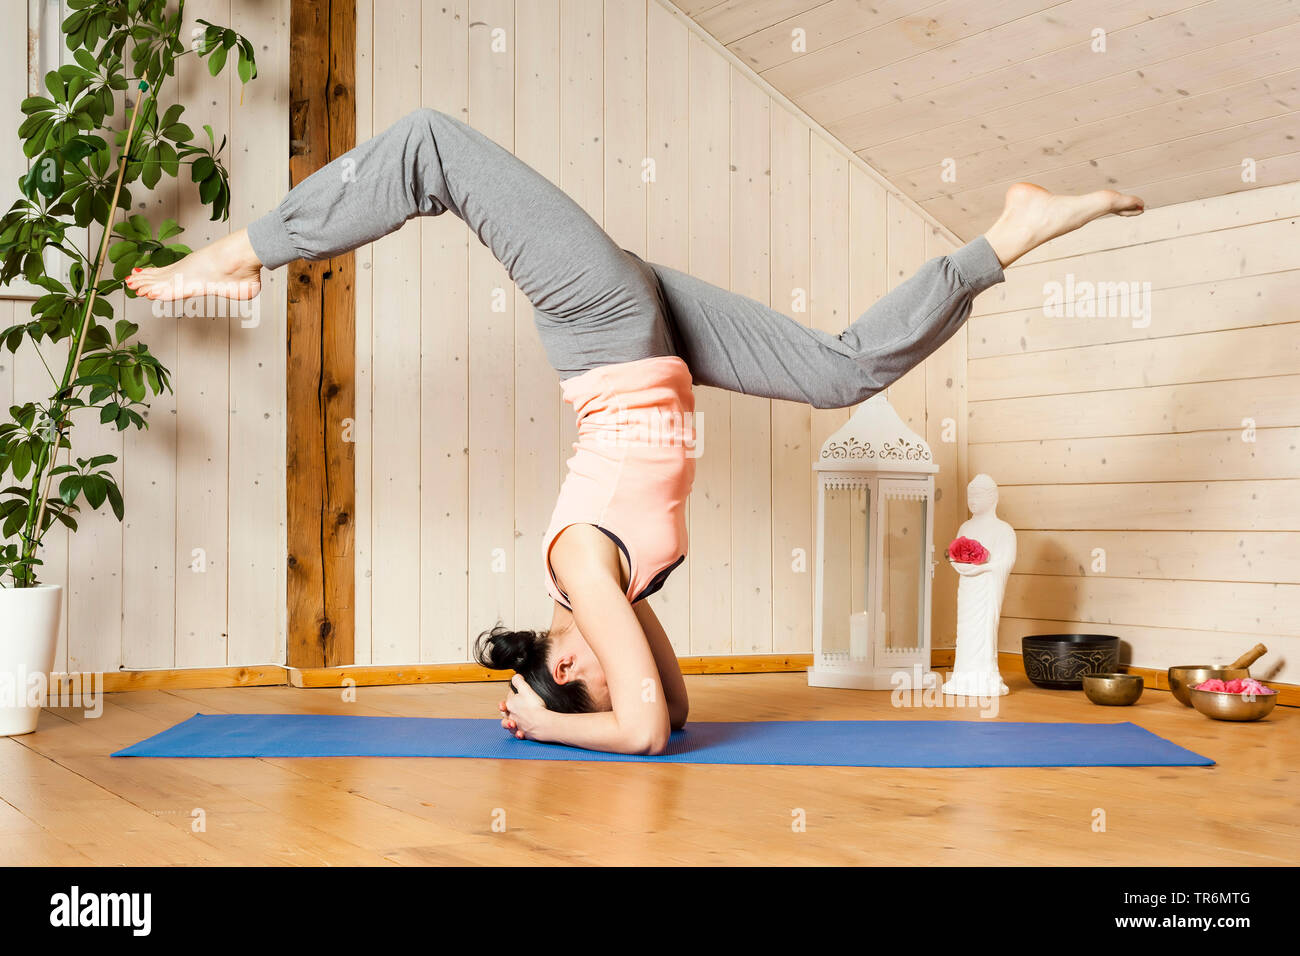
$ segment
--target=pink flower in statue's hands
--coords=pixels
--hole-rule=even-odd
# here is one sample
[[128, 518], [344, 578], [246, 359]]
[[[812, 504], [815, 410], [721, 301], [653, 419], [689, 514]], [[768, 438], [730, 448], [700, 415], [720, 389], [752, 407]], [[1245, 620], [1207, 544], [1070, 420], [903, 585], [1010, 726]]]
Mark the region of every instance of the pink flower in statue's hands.
[[960, 563], [981, 564], [986, 563], [989, 559], [989, 550], [977, 541], [960, 535], [950, 543], [947, 554], [950, 560]]

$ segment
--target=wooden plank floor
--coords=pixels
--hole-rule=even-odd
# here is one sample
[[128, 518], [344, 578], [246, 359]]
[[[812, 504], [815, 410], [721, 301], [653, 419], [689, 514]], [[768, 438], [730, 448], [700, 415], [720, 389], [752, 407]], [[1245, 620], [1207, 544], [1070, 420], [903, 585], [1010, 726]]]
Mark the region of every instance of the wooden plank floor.
[[[0, 740], [0, 864], [229, 864], [233, 865], [408, 864], [1083, 864], [1294, 864], [1300, 861], [1300, 822], [1294, 795], [1300, 791], [1300, 719], [1294, 709], [1278, 707], [1267, 721], [1251, 724], [1212, 722], [1155, 690], [1130, 709], [1095, 708], [1078, 693], [1042, 691], [1011, 675], [1012, 695], [1002, 700], [1000, 720], [1133, 722], [1218, 761], [1214, 768], [1078, 768], [938, 770], [621, 764], [389, 758], [231, 759], [111, 759], [106, 754], [200, 712], [319, 713], [461, 717], [491, 715], [504, 684], [472, 684], [358, 688], [356, 703], [346, 703], [339, 689], [255, 688], [129, 692], [107, 695], [102, 716], [91, 720], [74, 709], [45, 711], [36, 734]], [[888, 693], [809, 688], [800, 674], [688, 677], [693, 719], [980, 719], [975, 708], [893, 708]], [[1094, 810], [1105, 811], [1106, 832], [1093, 832]], [[806, 832], [791, 827], [796, 807], [806, 814]], [[506, 831], [493, 832], [493, 819], [504, 811]], [[194, 810], [202, 810], [203, 830], [193, 831]]]

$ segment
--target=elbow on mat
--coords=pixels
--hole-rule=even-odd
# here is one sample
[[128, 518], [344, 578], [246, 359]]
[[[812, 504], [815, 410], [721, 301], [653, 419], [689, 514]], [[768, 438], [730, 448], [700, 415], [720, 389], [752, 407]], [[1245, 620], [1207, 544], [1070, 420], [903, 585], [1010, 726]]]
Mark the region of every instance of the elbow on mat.
[[668, 722], [665, 720], [662, 725], [656, 724], [652, 726], [635, 730], [629, 734], [627, 742], [627, 752], [638, 755], [655, 756], [664, 753], [667, 748], [671, 732]]

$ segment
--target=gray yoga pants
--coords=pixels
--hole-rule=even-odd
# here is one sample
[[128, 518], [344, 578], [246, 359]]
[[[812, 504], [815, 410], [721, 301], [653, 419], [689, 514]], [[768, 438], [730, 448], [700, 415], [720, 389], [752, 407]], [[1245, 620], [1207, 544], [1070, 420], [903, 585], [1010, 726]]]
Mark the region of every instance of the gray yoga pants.
[[684, 359], [696, 383], [756, 396], [802, 402], [822, 409], [855, 405], [888, 386], [942, 345], [967, 320], [975, 294], [1004, 279], [1000, 262], [983, 236], [948, 255], [932, 259], [877, 302], [838, 336], [807, 327], [760, 303], [643, 259], [619, 247], [586, 212], [552, 183], [478, 131], [438, 111], [421, 108], [319, 170], [292, 189], [277, 208], [247, 227], [252, 246], [265, 268], [274, 269], [296, 259], [320, 260], [351, 250], [394, 231], [410, 218], [452, 212], [468, 224], [533, 304], [538, 331], [549, 360], [563, 379], [605, 365], [670, 355]]

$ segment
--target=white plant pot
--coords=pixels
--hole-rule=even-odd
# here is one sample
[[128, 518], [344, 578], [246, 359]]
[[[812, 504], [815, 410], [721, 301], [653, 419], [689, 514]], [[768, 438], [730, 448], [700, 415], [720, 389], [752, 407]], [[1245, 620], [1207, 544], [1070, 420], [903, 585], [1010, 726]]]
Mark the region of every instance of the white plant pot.
[[[32, 588], [0, 588], [0, 736], [15, 736], [33, 732], [36, 728], [47, 687], [48, 676], [53, 667], [57, 645], [62, 604], [62, 588], [58, 585], [40, 585]], [[30, 701], [35, 695], [37, 703]]]

